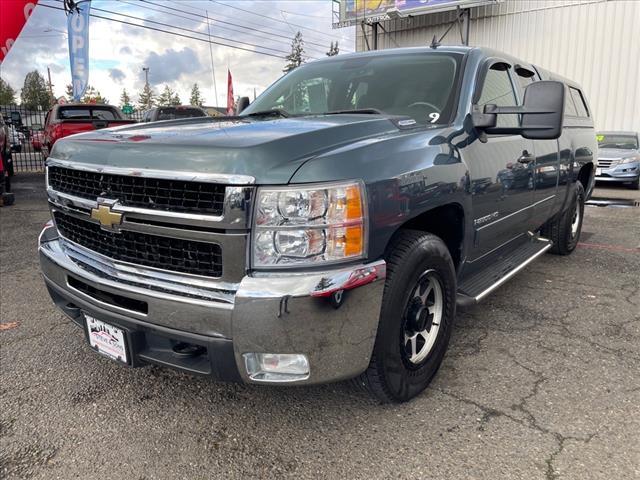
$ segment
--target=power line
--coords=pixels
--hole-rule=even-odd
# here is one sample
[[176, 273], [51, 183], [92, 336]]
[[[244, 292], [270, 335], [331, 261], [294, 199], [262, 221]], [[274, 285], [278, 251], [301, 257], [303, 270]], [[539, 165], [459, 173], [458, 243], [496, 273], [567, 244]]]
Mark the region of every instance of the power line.
[[[258, 29], [216, 18], [211, 15], [210, 20], [225, 24], [234, 26], [255, 32], [263, 33], [273, 37], [273, 36], [283, 38], [290, 42], [291, 38], [291, 35], [272, 32]], [[150, 0], [140, 0], [141, 3], [149, 4], [176, 12], [188, 14], [201, 19], [205, 19], [205, 16], [185, 10], [184, 8], [180, 9], [165, 5], [156, 3]], [[310, 45], [314, 45], [325, 49], [326, 45], [310, 41], [306, 41], [304, 42]], [[164, 13], [169, 13], [156, 9], [151, 9]]]
[[306, 30], [314, 32], [330, 38], [334, 40], [334, 36], [321, 31], [310, 28], [302, 25], [290, 23], [267, 15], [261, 14], [232, 5], [227, 4], [216, 0], [209, 0], [210, 2], [215, 3], [247, 13], [260, 17], [268, 19], [275, 22], [284, 23], [288, 25], [297, 27]]
[[[161, 22], [146, 19], [126, 14], [98, 8], [92, 6], [92, 11], [97, 11], [110, 14], [117, 15], [133, 19], [176, 29], [200, 35], [208, 35], [205, 33], [181, 27], [171, 25]], [[273, 51], [279, 53], [287, 54], [289, 52], [286, 51], [242, 41], [214, 35], [210, 35], [211, 37], [220, 39], [224, 41], [229, 41], [249, 46]], [[52, 0], [61, 3], [61, 0]]]
[[[136, 27], [155, 31], [181, 37], [221, 46], [267, 56], [283, 59], [285, 58], [284, 56], [266, 52], [259, 51], [235, 45], [230, 45], [225, 43], [214, 41], [210, 41], [206, 39], [196, 37], [149, 26], [134, 23], [94, 14], [90, 13], [90, 16], [101, 19]], [[38, 6], [42, 6], [47, 8], [64, 11], [64, 8], [59, 7], [38, 2]]]
[[[211, 22], [217, 22], [237, 26], [240, 28], [246, 29], [257, 32], [264, 33], [269, 36], [257, 35], [253, 33], [254, 37], [267, 39], [279, 45], [282, 45], [273, 38], [275, 36], [283, 38], [289, 41], [290, 37], [273, 34], [273, 33], [252, 28], [225, 21], [212, 16], [208, 17]], [[140, 3], [135, 4], [125, 0], [118, 0], [125, 4], [130, 5], [165, 14], [169, 14], [166, 10], [162, 10]], [[185, 10], [177, 10], [179, 11], [198, 18], [201, 23], [206, 23], [206, 16], [199, 15]], [[217, 28], [231, 31], [243, 34], [249, 34], [246, 32], [232, 28], [218, 25]], [[191, 21], [195, 21], [195, 19], [175, 13], [170, 13], [173, 17], [182, 18]], [[175, 10], [171, 7], [163, 5], [151, 4], [164, 8]], [[319, 46], [324, 50], [325, 46], [320, 44], [316, 44]]]

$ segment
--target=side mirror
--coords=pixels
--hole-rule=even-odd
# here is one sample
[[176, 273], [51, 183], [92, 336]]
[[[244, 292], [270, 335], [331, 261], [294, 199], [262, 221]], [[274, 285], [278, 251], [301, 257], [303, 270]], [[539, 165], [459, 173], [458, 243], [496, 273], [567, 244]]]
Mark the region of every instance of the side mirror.
[[[528, 85], [525, 90], [523, 106], [509, 107], [501, 107], [491, 104], [485, 105], [482, 114], [475, 106], [472, 116], [474, 126], [489, 134], [518, 134], [528, 139], [558, 139], [562, 132], [564, 112], [565, 88], [563, 83], [555, 81], [538, 81]], [[517, 127], [502, 128], [496, 127], [497, 115], [521, 115], [521, 125]]]
[[245, 109], [249, 106], [250, 102], [249, 98], [247, 97], [241, 97], [238, 101], [236, 109], [236, 115], [238, 115]]
[[555, 81], [538, 81], [530, 84], [526, 87], [524, 97], [524, 108], [533, 112], [529, 113], [524, 112], [521, 124], [523, 137], [529, 139], [556, 139], [560, 137], [562, 133], [565, 99], [565, 84]]

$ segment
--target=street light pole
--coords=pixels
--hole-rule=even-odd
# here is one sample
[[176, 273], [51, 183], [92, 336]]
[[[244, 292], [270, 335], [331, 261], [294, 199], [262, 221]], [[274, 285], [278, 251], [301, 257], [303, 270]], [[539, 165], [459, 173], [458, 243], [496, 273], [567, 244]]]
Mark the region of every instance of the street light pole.
[[148, 78], [149, 71], [149, 67], [142, 67], [142, 69], [145, 73], [145, 83], [147, 87], [149, 85]]
[[50, 103], [52, 106], [55, 102], [55, 101], [52, 88], [53, 84], [52, 85], [51, 78], [50, 69], [51, 68], [47, 67], [48, 80], [48, 84], [50, 96]]

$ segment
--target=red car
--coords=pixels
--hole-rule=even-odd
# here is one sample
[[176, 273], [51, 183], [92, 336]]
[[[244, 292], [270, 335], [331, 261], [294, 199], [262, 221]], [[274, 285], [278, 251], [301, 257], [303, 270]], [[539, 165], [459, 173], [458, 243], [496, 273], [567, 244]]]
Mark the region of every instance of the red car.
[[33, 131], [31, 135], [31, 142], [32, 146], [35, 151], [41, 151], [42, 147], [44, 144], [44, 131], [40, 130], [36, 131]]
[[61, 138], [74, 134], [104, 128], [128, 124], [135, 123], [135, 120], [128, 120], [122, 117], [121, 113], [116, 107], [108, 105], [88, 104], [60, 104], [52, 107], [45, 118], [44, 135], [44, 141], [43, 145], [49, 152], [56, 141]]

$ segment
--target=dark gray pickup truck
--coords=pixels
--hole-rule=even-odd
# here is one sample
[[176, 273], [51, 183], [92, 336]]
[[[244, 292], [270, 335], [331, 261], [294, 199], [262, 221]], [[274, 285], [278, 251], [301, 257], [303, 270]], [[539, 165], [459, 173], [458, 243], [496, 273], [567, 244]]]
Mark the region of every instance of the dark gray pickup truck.
[[597, 144], [590, 111], [580, 86], [521, 60], [482, 48], [441, 47], [404, 49], [338, 56], [303, 65], [280, 79], [237, 116], [180, 120], [101, 130], [58, 140], [47, 162], [47, 188], [53, 221], [46, 225], [39, 239], [41, 268], [52, 299], [84, 331], [87, 342], [97, 351], [130, 366], [158, 364], [218, 379], [252, 383], [315, 384], [352, 378], [383, 401], [406, 401], [427, 387], [445, 355], [457, 306], [478, 302], [545, 251], [566, 255], [575, 249], [581, 230], [584, 203], [593, 186]]

